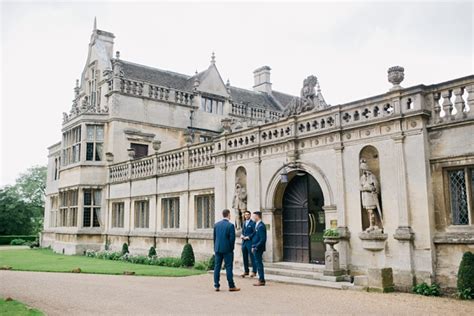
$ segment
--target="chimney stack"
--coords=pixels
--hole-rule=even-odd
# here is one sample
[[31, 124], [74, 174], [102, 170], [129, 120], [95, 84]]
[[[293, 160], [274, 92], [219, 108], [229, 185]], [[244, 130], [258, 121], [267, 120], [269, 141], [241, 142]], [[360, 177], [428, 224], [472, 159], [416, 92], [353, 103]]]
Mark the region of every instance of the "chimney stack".
[[270, 94], [272, 90], [272, 85], [270, 79], [270, 74], [271, 68], [268, 66], [264, 66], [259, 68], [254, 71], [254, 85], [253, 87], [254, 91], [264, 92]]

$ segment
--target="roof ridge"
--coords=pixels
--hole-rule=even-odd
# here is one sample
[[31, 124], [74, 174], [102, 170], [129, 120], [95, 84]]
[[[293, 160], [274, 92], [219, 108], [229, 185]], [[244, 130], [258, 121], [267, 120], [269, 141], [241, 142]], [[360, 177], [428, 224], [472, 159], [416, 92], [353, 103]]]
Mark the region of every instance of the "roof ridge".
[[168, 73], [173, 75], [177, 75], [182, 77], [186, 79], [189, 79], [193, 77], [188, 75], [187, 75], [168, 70], [161, 69], [156, 67], [153, 67], [125, 60], [120, 59], [122, 60], [121, 61], [129, 64], [146, 68], [153, 70], [155, 70]]

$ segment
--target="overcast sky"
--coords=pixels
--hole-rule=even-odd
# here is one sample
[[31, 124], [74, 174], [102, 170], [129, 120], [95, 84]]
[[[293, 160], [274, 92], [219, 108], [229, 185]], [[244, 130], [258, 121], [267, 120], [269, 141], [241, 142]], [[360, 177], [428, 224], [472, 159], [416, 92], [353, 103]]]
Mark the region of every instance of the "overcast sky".
[[70, 111], [75, 80], [79, 78], [85, 62], [94, 16], [97, 16], [98, 28], [115, 34], [115, 50], [120, 50], [122, 59], [191, 75], [208, 67], [212, 50], [216, 53], [217, 66], [224, 80], [230, 79], [232, 85], [251, 89], [253, 84], [253, 69], [268, 64], [272, 69], [271, 78], [275, 90], [298, 95], [304, 78], [312, 73], [318, 77], [326, 101], [333, 105], [348, 102], [386, 92], [391, 86], [387, 81], [387, 68], [394, 65], [405, 66], [405, 80], [401, 86], [438, 83], [473, 73], [473, 22], [474, 10], [472, 2], [431, 2], [415, 3], [361, 2], [327, 3], [323, 2], [301, 3], [215, 3], [195, 2], [191, 3], [121, 2], [37, 2], [1, 2], [1, 180], [0, 185], [13, 183], [18, 174], [33, 165], [47, 164], [47, 147], [61, 139], [62, 112]]

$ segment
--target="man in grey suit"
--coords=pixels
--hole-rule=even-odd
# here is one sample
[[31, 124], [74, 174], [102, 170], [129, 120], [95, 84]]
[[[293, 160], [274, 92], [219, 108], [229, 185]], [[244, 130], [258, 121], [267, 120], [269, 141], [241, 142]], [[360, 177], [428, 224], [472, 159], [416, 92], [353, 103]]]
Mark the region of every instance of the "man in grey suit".
[[213, 233], [214, 239], [215, 262], [214, 271], [214, 285], [215, 291], [220, 291], [220, 270], [222, 266], [222, 261], [224, 261], [226, 270], [226, 274], [230, 292], [238, 291], [241, 289], [236, 287], [233, 278], [233, 266], [235, 238], [235, 228], [234, 224], [230, 223], [230, 211], [226, 209], [222, 211], [223, 219], [215, 224]]

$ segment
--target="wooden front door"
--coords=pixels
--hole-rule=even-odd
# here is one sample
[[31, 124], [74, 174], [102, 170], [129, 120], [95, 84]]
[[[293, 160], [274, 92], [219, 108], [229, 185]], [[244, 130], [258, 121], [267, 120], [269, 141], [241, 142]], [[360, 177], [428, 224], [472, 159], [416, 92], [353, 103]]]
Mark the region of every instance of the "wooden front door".
[[302, 176], [295, 176], [289, 183], [285, 190], [283, 204], [283, 261], [300, 262], [310, 262], [310, 247], [309, 228], [308, 205], [308, 175], [304, 175]]

